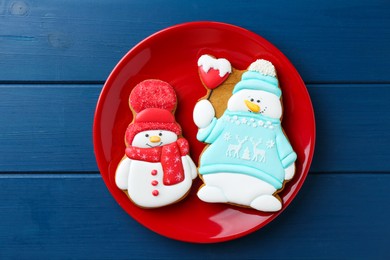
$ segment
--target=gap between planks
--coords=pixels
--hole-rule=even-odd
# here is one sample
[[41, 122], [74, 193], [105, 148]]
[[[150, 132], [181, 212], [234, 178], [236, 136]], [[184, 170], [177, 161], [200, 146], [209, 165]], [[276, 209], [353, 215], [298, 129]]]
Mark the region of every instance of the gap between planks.
[[[100, 173], [92, 171], [93, 172], [84, 172], [80, 173], [80, 172], [75, 173], [69, 172], [25, 172], [21, 173], [17, 172], [13, 173], [14, 172], [0, 172], [0, 179], [8, 179], [6, 178], [13, 179], [25, 178], [38, 179], [40, 178], [45, 179], [50, 179], [73, 178], [75, 179], [80, 178], [88, 178], [93, 179], [98, 178], [102, 178]], [[353, 174], [362, 175], [367, 175], [367, 177], [375, 177], [375, 176], [379, 177], [385, 174], [390, 174], [390, 172], [355, 172], [357, 171], [351, 172], [345, 172], [340, 171], [336, 172], [308, 172], [308, 176], [313, 175], [311, 176], [318, 175], [326, 176], [333, 175], [339, 175], [352, 176]]]

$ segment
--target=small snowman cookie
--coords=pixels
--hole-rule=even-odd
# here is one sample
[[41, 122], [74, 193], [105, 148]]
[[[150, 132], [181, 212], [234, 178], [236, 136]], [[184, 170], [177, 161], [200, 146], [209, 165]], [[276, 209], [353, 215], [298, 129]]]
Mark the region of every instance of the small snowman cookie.
[[125, 156], [119, 164], [116, 171], [115, 178], [116, 185], [121, 189], [127, 192], [128, 196], [136, 205], [146, 208], [153, 208], [165, 206], [176, 202], [185, 197], [191, 188], [192, 182], [197, 176], [196, 167], [189, 155], [189, 144], [181, 135], [181, 127], [176, 121], [173, 114], [177, 103], [176, 95], [172, 86], [162, 80], [145, 80], [137, 85], [132, 91], [129, 98], [129, 103], [134, 116], [126, 131], [125, 136], [126, 147]]
[[195, 123], [198, 127], [197, 139], [208, 144], [200, 157], [199, 173], [204, 183], [199, 190], [197, 194], [202, 201], [213, 203], [228, 203], [240, 206], [249, 207], [260, 211], [269, 212], [279, 211], [282, 207], [282, 203], [277, 193], [281, 191], [285, 182], [293, 178], [295, 171], [295, 163], [297, 156], [290, 144], [281, 126], [282, 108], [281, 97], [282, 93], [278, 81], [275, 68], [271, 62], [264, 60], [258, 60], [252, 63], [235, 85], [226, 103], [226, 107], [221, 116], [216, 116], [214, 104], [207, 99], [200, 100], [194, 108], [193, 117]]

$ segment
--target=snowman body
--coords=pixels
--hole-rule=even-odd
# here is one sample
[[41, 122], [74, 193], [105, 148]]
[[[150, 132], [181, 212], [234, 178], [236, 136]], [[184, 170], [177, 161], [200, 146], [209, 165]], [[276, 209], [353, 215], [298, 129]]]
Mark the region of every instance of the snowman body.
[[[296, 155], [283, 132], [280, 120], [282, 113], [282, 108], [280, 100], [280, 89], [269, 86], [257, 78], [265, 78], [257, 73], [247, 72], [236, 86], [228, 102], [227, 109], [219, 119], [213, 117], [213, 106], [206, 100], [201, 100], [194, 108], [194, 122], [199, 128], [197, 139], [203, 142], [210, 144], [201, 156], [199, 170], [204, 184], [198, 192], [198, 197], [203, 201], [213, 203], [219, 202], [235, 204], [256, 209], [262, 211], [271, 212], [280, 210], [282, 205], [276, 194], [283, 186], [284, 180], [289, 180], [294, 176]], [[275, 77], [265, 77], [272, 82]], [[255, 84], [261, 84], [260, 88]]]
[[133, 120], [128, 126], [125, 133], [125, 155], [117, 167], [115, 174], [115, 182], [118, 188], [124, 191], [136, 205], [145, 208], [151, 208], [162, 207], [176, 202], [184, 198], [191, 188], [192, 182], [197, 176], [196, 167], [189, 155], [189, 144], [181, 135], [181, 128], [174, 117], [177, 101], [174, 89], [169, 83], [156, 79], [148, 79], [139, 83], [134, 87], [129, 96], [129, 104], [133, 114]]
[[[176, 160], [182, 167], [182, 177], [178, 176], [179, 180], [175, 181], [175, 174], [178, 174], [177, 169], [173, 168], [164, 168], [161, 162], [155, 162], [148, 159], [157, 155], [157, 151], [154, 155], [154, 150], [148, 151], [149, 155], [143, 154], [144, 150], [158, 147], [162, 149], [166, 146], [176, 142], [178, 138], [175, 133], [164, 130], [151, 130], [141, 132], [136, 135], [132, 143], [133, 153], [140, 152], [138, 159], [132, 159], [125, 157], [118, 166], [115, 180], [118, 187], [127, 191], [129, 197], [133, 202], [139, 206], [147, 208], [152, 208], [165, 206], [176, 202], [185, 196], [191, 188], [192, 181], [197, 175], [196, 166], [188, 155], [172, 157], [160, 158], [157, 160], [166, 160], [167, 164], [169, 160]], [[169, 170], [174, 182], [171, 184], [164, 180], [164, 176]], [[168, 152], [173, 152], [168, 148]]]

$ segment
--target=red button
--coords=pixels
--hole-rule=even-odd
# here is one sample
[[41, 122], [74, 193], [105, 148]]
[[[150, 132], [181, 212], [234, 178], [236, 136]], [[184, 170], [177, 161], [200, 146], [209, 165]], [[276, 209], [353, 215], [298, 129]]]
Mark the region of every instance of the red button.
[[157, 186], [158, 185], [158, 181], [156, 180], [154, 180], [150, 183], [154, 186]]
[[153, 190], [152, 193], [153, 196], [158, 196], [159, 195], [159, 191], [157, 190]]
[[157, 170], [152, 170], [151, 173], [153, 176], [157, 175]]

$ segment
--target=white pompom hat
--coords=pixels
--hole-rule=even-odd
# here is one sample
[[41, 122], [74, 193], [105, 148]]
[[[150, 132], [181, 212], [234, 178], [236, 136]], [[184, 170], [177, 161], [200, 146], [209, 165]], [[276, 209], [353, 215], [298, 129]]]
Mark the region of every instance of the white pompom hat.
[[279, 85], [274, 65], [270, 62], [266, 60], [262, 59], [258, 59], [249, 66], [248, 70], [242, 76], [241, 80], [235, 86], [233, 90], [233, 94], [243, 89], [263, 90], [274, 94], [280, 97], [282, 93]]

